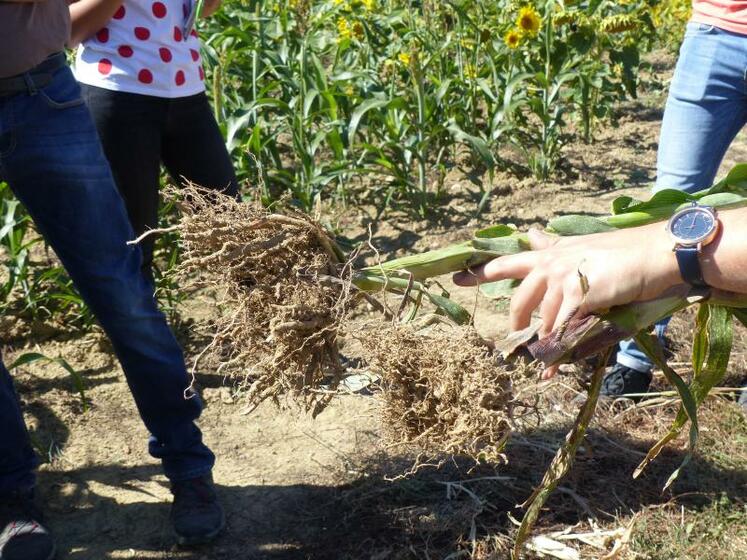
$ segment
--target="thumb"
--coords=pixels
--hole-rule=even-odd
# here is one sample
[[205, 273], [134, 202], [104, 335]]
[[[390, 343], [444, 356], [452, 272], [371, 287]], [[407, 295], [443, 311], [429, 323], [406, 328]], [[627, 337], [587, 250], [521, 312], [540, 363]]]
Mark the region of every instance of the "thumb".
[[548, 234], [538, 229], [533, 229], [528, 230], [528, 237], [530, 244], [532, 250], [539, 250], [546, 249], [553, 246], [559, 241], [559, 237]]

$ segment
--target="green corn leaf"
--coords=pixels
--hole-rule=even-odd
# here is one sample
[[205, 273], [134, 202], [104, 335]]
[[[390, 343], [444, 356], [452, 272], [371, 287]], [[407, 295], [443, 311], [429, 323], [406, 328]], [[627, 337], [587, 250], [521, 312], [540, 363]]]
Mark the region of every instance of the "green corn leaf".
[[727, 175], [710, 189], [711, 192], [720, 192], [728, 190], [732, 190], [735, 191], [740, 190], [744, 191], [747, 190], [747, 163], [739, 163], [733, 167]]
[[363, 117], [368, 111], [384, 107], [390, 103], [390, 100], [386, 99], [371, 98], [366, 100], [356, 107], [351, 116], [351, 119], [348, 128], [347, 140], [349, 147], [353, 145], [355, 135]]
[[482, 258], [480, 263], [474, 262], [472, 264], [481, 264], [493, 257], [518, 253], [530, 249], [528, 238], [525, 233], [515, 233], [512, 235], [499, 237], [485, 238], [476, 238], [472, 240], [471, 245], [475, 250], [485, 252], [485, 256]]
[[664, 373], [670, 383], [674, 385], [682, 401], [682, 406], [686, 413], [680, 426], [676, 420], [668, 433], [651, 448], [644, 459], [634, 471], [633, 477], [637, 478], [651, 461], [657, 457], [666, 444], [676, 438], [688, 417], [691, 423], [689, 438], [689, 448], [679, 467], [674, 471], [665, 484], [664, 491], [675, 481], [681, 471], [690, 461], [698, 439], [697, 405], [690, 390], [678, 374], [667, 364], [661, 347], [656, 337], [648, 333], [640, 333], [635, 339], [637, 344], [646, 354]]
[[637, 200], [629, 196], [621, 196], [614, 199], [612, 205], [612, 214], [618, 214], [623, 213], [632, 205], [641, 203], [642, 201]]
[[634, 212], [647, 212], [650, 210], [663, 207], [667, 208], [685, 203], [689, 201], [695, 200], [695, 197], [683, 191], [671, 189], [665, 189], [657, 192], [647, 201], [637, 201], [629, 197], [620, 197], [613, 202], [613, 214], [620, 214]]
[[501, 224], [497, 224], [492, 226], [478, 230], [474, 234], [474, 238], [486, 239], [509, 236], [517, 232], [516, 228], [509, 225]]
[[612, 350], [610, 346], [605, 352], [591, 379], [587, 399], [579, 411], [577, 417], [571, 430], [566, 436], [565, 442], [556, 453], [540, 484], [522, 506], [528, 509], [516, 534], [512, 556], [513, 560], [518, 560], [524, 543], [528, 537], [536, 521], [545, 502], [572, 467], [578, 448], [583, 440], [596, 408], [605, 371], [605, 366]]
[[700, 198], [699, 203], [703, 205], [724, 209], [729, 208], [734, 208], [747, 205], [747, 197], [741, 195], [741, 194], [730, 192], [718, 192], [720, 193], [709, 194]]
[[58, 365], [68, 372], [78, 393], [79, 393], [84, 411], [88, 411], [89, 408], [85, 390], [85, 382], [81, 374], [74, 368], [62, 357], [52, 358], [40, 353], [34, 352], [21, 354], [9, 367], [10, 370], [37, 362], [42, 362], [45, 364], [54, 363]]
[[616, 228], [606, 223], [603, 219], [591, 216], [579, 215], [567, 215], [551, 219], [548, 224], [547, 230], [564, 236], [573, 235], [584, 235], [611, 231]]
[[478, 154], [486, 167], [491, 168], [496, 164], [495, 159], [487, 143], [481, 138], [467, 133], [452, 120], [447, 127], [448, 130], [456, 141], [469, 144]]
[[12, 363], [8, 368], [10, 370], [27, 365], [35, 362], [44, 360], [47, 361], [51, 361], [48, 357], [40, 353], [32, 352], [23, 354]]
[[708, 305], [701, 305], [696, 316], [696, 321], [691, 360], [694, 375], [696, 376], [701, 372], [707, 358], [708, 344], [708, 335], [706, 327], [710, 313]]
[[459, 325], [466, 325], [472, 320], [471, 314], [458, 304], [450, 299], [447, 294], [443, 295], [436, 294], [427, 290], [422, 292], [429, 300], [435, 306], [449, 317], [453, 321]]
[[88, 411], [88, 400], [86, 396], [85, 383], [81, 374], [75, 369], [62, 357], [58, 357], [52, 361], [67, 371], [71, 378], [76, 389], [79, 394], [84, 411]]
[[437, 294], [429, 290], [427, 286], [417, 281], [412, 281], [408, 278], [399, 277], [368, 271], [360, 271], [353, 276], [353, 284], [360, 289], [367, 292], [374, 292], [384, 290], [400, 294], [408, 291], [425, 296], [442, 313], [448, 316], [451, 320], [460, 325], [467, 324], [472, 320], [470, 313], [461, 306], [449, 298], [449, 294], [445, 291], [441, 294]]
[[521, 281], [513, 279], [507, 279], [494, 282], [480, 284], [479, 289], [481, 294], [491, 299], [503, 299], [510, 298], [513, 294], [516, 288], [520, 285]]

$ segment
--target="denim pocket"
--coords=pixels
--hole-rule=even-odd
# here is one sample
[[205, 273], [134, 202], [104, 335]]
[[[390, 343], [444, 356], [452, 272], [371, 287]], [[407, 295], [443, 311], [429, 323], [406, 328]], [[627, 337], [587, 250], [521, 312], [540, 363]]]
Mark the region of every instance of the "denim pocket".
[[684, 37], [686, 38], [696, 36], [707, 35], [716, 33], [717, 29], [714, 25], [704, 23], [694, 22], [689, 22], [686, 27], [686, 29]]
[[51, 83], [47, 86], [39, 90], [38, 94], [50, 108], [57, 109], [65, 109], [78, 106], [85, 104], [80, 87], [68, 67], [64, 67], [56, 72]]

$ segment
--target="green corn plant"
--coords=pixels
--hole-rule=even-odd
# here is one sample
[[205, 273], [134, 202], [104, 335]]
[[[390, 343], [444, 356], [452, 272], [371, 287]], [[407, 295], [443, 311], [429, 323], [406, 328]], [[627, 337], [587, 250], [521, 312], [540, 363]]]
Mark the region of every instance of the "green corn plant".
[[74, 368], [63, 357], [50, 358], [43, 354], [34, 352], [25, 353], [18, 357], [8, 368], [10, 370], [29, 365], [33, 363], [39, 363], [43, 366], [51, 364], [55, 364], [64, 369], [69, 375], [75, 389], [79, 395], [82, 408], [84, 412], [88, 412], [90, 404], [86, 394], [85, 381], [81, 373]]
[[[697, 409], [709, 393], [724, 377], [731, 352], [733, 323], [735, 319], [747, 326], [747, 295], [693, 290], [684, 285], [671, 289], [654, 300], [619, 306], [602, 313], [572, 319], [559, 331], [537, 340], [534, 326], [496, 345], [508, 359], [525, 358], [538, 361], [547, 366], [580, 360], [610, 347], [623, 339], [635, 337], [643, 351], [658, 365], [679, 394], [681, 407], [669, 431], [649, 452], [634, 473], [636, 478], [668, 443], [678, 436], [689, 420], [689, 449], [681, 465], [667, 480], [665, 488], [670, 486], [690, 459], [698, 438]], [[636, 201], [626, 196], [613, 202], [613, 214], [605, 217], [569, 216], [551, 220], [548, 229], [562, 235], [583, 235], [642, 225], [664, 220], [681, 208], [695, 201], [721, 209], [747, 206], [747, 163], [734, 167], [725, 178], [710, 188], [691, 194], [671, 190], [658, 192], [649, 201]], [[525, 235], [508, 226], [495, 226], [476, 233], [472, 240], [424, 254], [396, 259], [363, 269], [353, 281], [363, 289], [368, 289], [369, 277], [380, 276], [379, 288], [385, 281], [414, 282], [481, 264], [499, 255], [510, 254], [529, 249]], [[575, 451], [592, 416], [603, 371], [601, 366], [594, 375], [589, 396], [563, 446], [557, 453], [540, 486], [526, 503], [527, 512], [517, 534], [514, 552], [516, 558], [544, 502], [571, 466]], [[694, 375], [689, 385], [668, 365], [655, 337], [647, 333], [652, 324], [692, 305], [700, 306], [695, 328], [692, 363]], [[502, 294], [510, 294], [510, 288], [503, 285]]]

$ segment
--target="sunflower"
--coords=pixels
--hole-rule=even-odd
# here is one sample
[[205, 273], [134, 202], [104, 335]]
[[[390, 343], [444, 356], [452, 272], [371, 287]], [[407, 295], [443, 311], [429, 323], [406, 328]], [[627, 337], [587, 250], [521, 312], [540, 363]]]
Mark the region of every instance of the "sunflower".
[[538, 12], [531, 6], [524, 6], [520, 11], [516, 23], [517, 28], [524, 34], [531, 36], [535, 36], [538, 32], [541, 23], [541, 19]]
[[362, 40], [364, 36], [364, 28], [361, 22], [357, 21], [352, 24], [351, 30], [352, 36], [359, 40]]
[[338, 43], [351, 38], [353, 34], [353, 31], [349, 21], [341, 16], [337, 21], [338, 39]]
[[464, 75], [467, 80], [473, 80], [477, 78], [478, 74], [476, 67], [473, 64], [469, 63], [464, 66]]
[[520, 43], [521, 39], [521, 34], [516, 30], [509, 30], [504, 37], [504, 42], [510, 49], [514, 49], [518, 47]]

